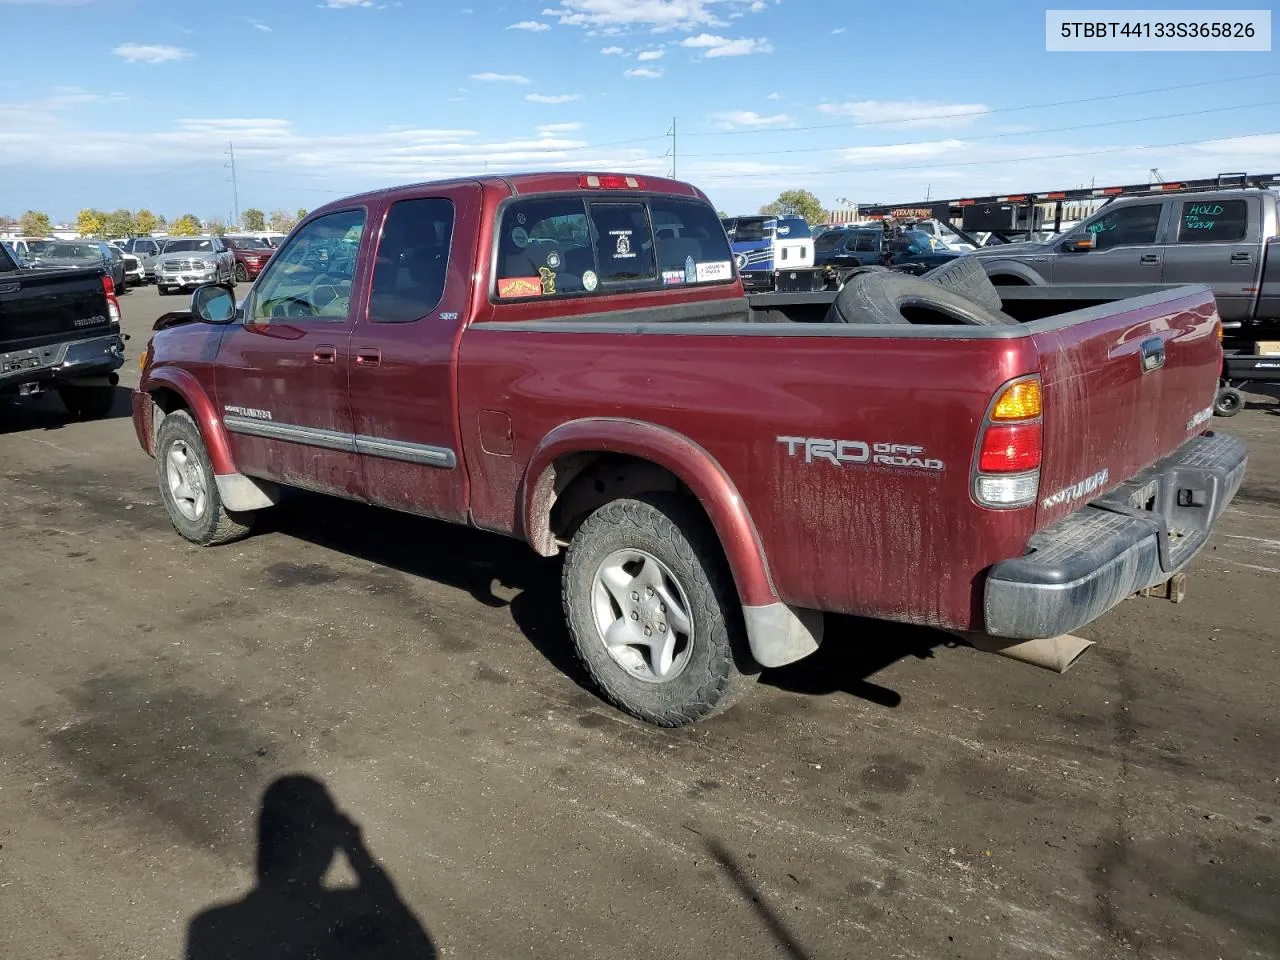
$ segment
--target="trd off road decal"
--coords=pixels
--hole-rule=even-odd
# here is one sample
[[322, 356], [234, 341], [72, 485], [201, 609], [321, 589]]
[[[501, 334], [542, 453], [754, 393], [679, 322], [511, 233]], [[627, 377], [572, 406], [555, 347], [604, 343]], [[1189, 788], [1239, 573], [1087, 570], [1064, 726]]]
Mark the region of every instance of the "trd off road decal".
[[776, 442], [785, 446], [789, 457], [802, 459], [808, 465], [820, 460], [839, 467], [865, 465], [929, 471], [944, 471], [946, 466], [942, 460], [925, 456], [925, 448], [919, 445], [884, 442], [868, 442], [852, 440], [779, 436]]

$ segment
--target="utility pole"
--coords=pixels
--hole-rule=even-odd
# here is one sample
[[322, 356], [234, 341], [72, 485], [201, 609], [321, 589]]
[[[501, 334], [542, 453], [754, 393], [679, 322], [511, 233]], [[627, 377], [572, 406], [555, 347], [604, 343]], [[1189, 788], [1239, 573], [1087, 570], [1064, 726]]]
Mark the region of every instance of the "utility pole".
[[671, 145], [667, 155], [671, 158], [671, 162], [670, 176], [674, 179], [677, 175], [677, 133], [676, 118], [673, 116], [671, 126], [667, 135], [671, 140]]
[[238, 188], [233, 143], [229, 142], [227, 154], [229, 158], [228, 162], [224, 165], [230, 169], [230, 179], [233, 189], [233, 199], [234, 211], [233, 228], [238, 230], [240, 213], [238, 197]]

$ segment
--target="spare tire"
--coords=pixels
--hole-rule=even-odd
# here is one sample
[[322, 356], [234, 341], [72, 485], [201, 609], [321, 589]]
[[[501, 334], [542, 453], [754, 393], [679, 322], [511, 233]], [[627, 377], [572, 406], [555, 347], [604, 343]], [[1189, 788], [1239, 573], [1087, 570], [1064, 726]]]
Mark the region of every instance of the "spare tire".
[[897, 273], [887, 271], [861, 273], [851, 278], [837, 295], [826, 316], [826, 323], [899, 324], [1016, 325], [1017, 321], [997, 311], [992, 311], [981, 304], [935, 283]]
[[945, 288], [980, 303], [990, 311], [1002, 311], [1002, 302], [998, 292], [978, 260], [973, 257], [961, 257], [925, 272], [920, 278], [936, 283]]

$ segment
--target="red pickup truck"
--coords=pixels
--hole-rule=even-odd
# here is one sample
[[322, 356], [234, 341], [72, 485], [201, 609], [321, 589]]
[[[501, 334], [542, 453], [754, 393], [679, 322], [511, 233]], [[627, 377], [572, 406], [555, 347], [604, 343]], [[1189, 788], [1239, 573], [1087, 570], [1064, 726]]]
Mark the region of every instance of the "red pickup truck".
[[840, 292], [745, 297], [724, 232], [704, 194], [684, 182], [626, 175], [544, 173], [422, 184], [353, 196], [315, 211], [296, 227], [240, 305], [224, 285], [198, 289], [189, 312], [160, 318], [133, 403], [137, 438], [156, 461], [160, 491], [177, 532], [200, 545], [240, 538], [286, 484], [512, 535], [545, 556], [564, 551], [563, 604], [575, 650], [604, 695], [621, 708], [658, 725], [686, 724], [728, 707], [762, 669], [803, 658], [821, 643], [823, 610], [922, 624], [963, 634], [982, 647], [1062, 670], [1088, 645], [1068, 635], [1132, 594], [1169, 581], [1199, 548], [1242, 480], [1246, 457], [1240, 441], [1208, 431], [1222, 355], [1220, 323], [1209, 290], [1190, 286], [1064, 312], [1052, 298], [987, 305], [926, 280], [876, 272], [854, 277]]

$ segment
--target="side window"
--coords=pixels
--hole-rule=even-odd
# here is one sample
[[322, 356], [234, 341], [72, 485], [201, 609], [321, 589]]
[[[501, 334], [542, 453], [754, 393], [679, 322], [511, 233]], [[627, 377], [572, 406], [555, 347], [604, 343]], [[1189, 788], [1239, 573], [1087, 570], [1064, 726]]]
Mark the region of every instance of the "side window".
[[856, 237], [854, 249], [858, 252], [875, 252], [877, 248], [875, 235], [870, 232], [861, 232]]
[[339, 322], [347, 318], [356, 262], [366, 219], [365, 210], [352, 210], [327, 214], [306, 224], [271, 261], [255, 285], [252, 304], [251, 323], [268, 323], [273, 320]]
[[590, 216], [593, 225], [598, 278], [602, 284], [652, 280], [657, 278], [652, 236], [645, 204], [641, 202], [595, 202], [590, 205]]
[[368, 316], [373, 323], [403, 323], [415, 321], [434, 311], [443, 296], [454, 221], [454, 204], [447, 199], [424, 198], [400, 201], [392, 206], [385, 222], [375, 261]]
[[1187, 200], [1181, 204], [1177, 239], [1178, 243], [1224, 243], [1237, 242], [1245, 239], [1248, 222], [1248, 205], [1245, 199], [1206, 201]]
[[583, 199], [579, 197], [548, 197], [513, 202], [505, 208], [499, 231], [496, 263], [497, 297], [511, 299], [589, 292], [597, 288], [598, 282], [588, 220]]
[[733, 278], [732, 257], [725, 231], [710, 207], [700, 202], [655, 197], [650, 204], [658, 266], [663, 284], [731, 282]]
[[1118, 246], [1151, 244], [1155, 242], [1163, 204], [1150, 204], [1138, 204], [1119, 208], [1090, 223], [1086, 229], [1095, 236], [1096, 250], [1103, 250]]

